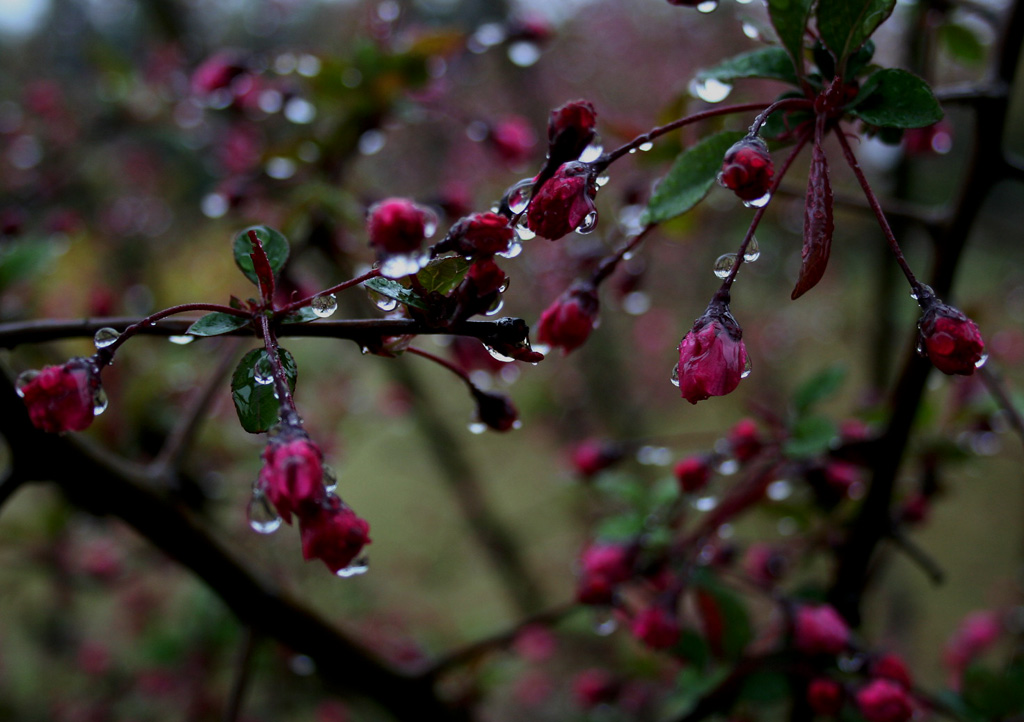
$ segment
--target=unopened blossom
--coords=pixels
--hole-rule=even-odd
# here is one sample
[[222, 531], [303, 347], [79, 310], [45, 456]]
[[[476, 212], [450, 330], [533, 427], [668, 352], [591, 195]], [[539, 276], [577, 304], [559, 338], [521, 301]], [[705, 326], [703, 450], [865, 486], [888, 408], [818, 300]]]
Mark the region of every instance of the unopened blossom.
[[99, 374], [94, 364], [87, 359], [74, 358], [59, 366], [48, 366], [40, 371], [28, 371], [19, 376], [17, 390], [27, 407], [30, 419], [35, 427], [47, 432], [82, 431], [91, 424], [95, 415], [96, 397], [100, 390]]
[[305, 436], [297, 436], [287, 441], [273, 440], [266, 446], [262, 456], [264, 463], [259, 476], [258, 485], [285, 522], [291, 524], [292, 514], [297, 514], [300, 518], [318, 509], [326, 494], [323, 482], [322, 451]]
[[365, 545], [370, 543], [368, 523], [334, 496], [328, 498], [308, 513], [300, 517], [300, 525], [303, 557], [308, 561], [319, 558], [334, 573], [349, 567], [362, 551]]
[[555, 171], [554, 175], [537, 190], [530, 203], [527, 213], [528, 227], [537, 234], [551, 240], [558, 240], [583, 225], [591, 213], [595, 213], [594, 200], [596, 193], [596, 186], [590, 166], [584, 163], [574, 161], [563, 164]]
[[750, 201], [762, 198], [770, 189], [774, 172], [771, 156], [763, 139], [747, 137], [741, 140], [728, 149], [724, 157], [722, 168], [718, 176], [719, 183], [733, 191], [741, 200]]
[[744, 376], [747, 362], [747, 354], [742, 339], [742, 331], [729, 311], [727, 305], [713, 301], [707, 312], [696, 321], [693, 327], [680, 343], [677, 376], [682, 397], [693, 404], [713, 396], [721, 396], [733, 392]]
[[542, 313], [538, 324], [537, 337], [540, 343], [549, 345], [553, 348], [560, 347], [566, 355], [583, 344], [596, 324], [599, 307], [599, 300], [595, 289], [589, 285], [578, 285], [568, 290], [546, 309]]
[[572, 449], [570, 456], [570, 462], [575, 472], [581, 476], [588, 478], [613, 465], [623, 457], [623, 449], [617, 444], [597, 439], [588, 439], [581, 442]]
[[611, 543], [596, 543], [586, 548], [582, 553], [580, 559], [580, 576], [577, 588], [577, 599], [583, 604], [607, 604], [611, 602], [617, 585], [630, 579], [632, 575], [633, 553], [627, 546]]
[[497, 122], [491, 127], [488, 138], [492, 146], [501, 158], [511, 165], [518, 166], [529, 160], [536, 141], [536, 136], [529, 122], [521, 116], [509, 116]]
[[750, 418], [743, 418], [730, 429], [727, 439], [730, 448], [734, 457], [742, 463], [749, 461], [755, 457], [764, 446], [764, 441], [755, 421]]
[[871, 677], [888, 679], [897, 683], [905, 689], [910, 690], [913, 685], [912, 677], [903, 659], [895, 653], [887, 653], [873, 661], [869, 668]]
[[889, 679], [878, 678], [871, 681], [857, 692], [856, 697], [857, 706], [864, 718], [869, 722], [905, 722], [913, 715], [913, 709], [909, 695], [900, 685]]
[[503, 215], [488, 212], [473, 214], [462, 218], [453, 225], [444, 241], [436, 246], [437, 250], [454, 250], [465, 256], [489, 256], [507, 251], [516, 236], [509, 223], [509, 219]]
[[975, 323], [959, 310], [946, 304], [934, 300], [927, 304], [919, 325], [922, 349], [937, 369], [945, 374], [972, 375], [986, 356], [984, 342]]
[[833, 607], [826, 605], [814, 606], [804, 605], [797, 610], [795, 618], [794, 641], [797, 648], [804, 653], [814, 655], [818, 654], [837, 655], [845, 649], [849, 639], [849, 630], [846, 623]]
[[476, 416], [477, 421], [496, 431], [507, 431], [517, 427], [518, 417], [518, 411], [506, 395], [495, 392], [486, 392], [473, 387], [472, 393], [477, 405]]
[[382, 255], [410, 254], [419, 250], [424, 240], [433, 233], [433, 229], [436, 225], [436, 218], [430, 210], [418, 205], [411, 200], [400, 198], [390, 198], [374, 204], [369, 210], [367, 223], [370, 243]]
[[681, 632], [678, 621], [670, 611], [660, 606], [655, 605], [643, 609], [634, 617], [631, 628], [634, 637], [653, 649], [667, 649], [672, 647], [678, 642]]
[[578, 100], [567, 103], [551, 112], [549, 117], [548, 128], [548, 152], [549, 162], [563, 163], [577, 160], [595, 136], [596, 112], [590, 101]]
[[692, 493], [703, 489], [709, 482], [712, 475], [712, 471], [708, 457], [701, 455], [687, 457], [679, 461], [672, 470], [682, 493]]
[[573, 695], [578, 705], [584, 709], [590, 709], [601, 704], [608, 704], [614, 702], [620, 691], [620, 686], [617, 680], [608, 670], [597, 668], [592, 668], [580, 672], [573, 681]]
[[811, 680], [807, 689], [807, 703], [816, 714], [824, 716], [834, 716], [842, 709], [844, 693], [841, 685], [837, 682], [826, 677], [819, 677]]

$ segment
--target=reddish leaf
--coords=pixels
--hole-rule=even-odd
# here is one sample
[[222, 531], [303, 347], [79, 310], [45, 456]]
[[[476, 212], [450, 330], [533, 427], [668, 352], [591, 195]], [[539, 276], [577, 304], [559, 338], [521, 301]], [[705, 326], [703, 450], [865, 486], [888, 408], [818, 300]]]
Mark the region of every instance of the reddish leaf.
[[724, 650], [723, 639], [724, 635], [725, 621], [717, 599], [709, 592], [699, 588], [696, 593], [696, 601], [703, 623], [704, 630], [707, 641], [714, 655], [719, 657], [723, 656]]
[[259, 285], [264, 302], [271, 303], [274, 293], [274, 279], [272, 267], [260, 240], [257, 235], [255, 230], [249, 230], [248, 234], [253, 249], [250, 255], [253, 265], [254, 272], [259, 280]]
[[821, 279], [825, 271], [829, 257], [834, 226], [833, 217], [833, 193], [830, 185], [827, 158], [821, 146], [821, 133], [815, 139], [810, 168], [806, 198], [804, 220], [804, 237], [802, 251], [802, 264], [798, 281], [790, 298], [796, 299], [815, 286]]

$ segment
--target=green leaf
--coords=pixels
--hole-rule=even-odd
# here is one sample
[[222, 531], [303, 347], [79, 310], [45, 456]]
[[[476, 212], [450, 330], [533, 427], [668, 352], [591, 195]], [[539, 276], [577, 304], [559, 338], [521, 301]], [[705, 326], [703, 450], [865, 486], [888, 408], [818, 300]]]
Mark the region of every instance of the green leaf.
[[597, 528], [596, 535], [597, 539], [607, 542], [623, 542], [635, 539], [642, 534], [645, 528], [646, 515], [641, 513], [630, 513], [607, 518], [601, 522]]
[[49, 241], [37, 238], [27, 238], [16, 241], [6, 241], [0, 253], [0, 289], [4, 289], [13, 283], [27, 281], [43, 271], [59, 254], [57, 244]]
[[257, 236], [261, 242], [275, 276], [279, 273], [289, 256], [289, 245], [285, 236], [276, 230], [264, 225], [256, 225], [246, 228], [237, 234], [233, 243], [233, 253], [236, 264], [249, 280], [258, 286], [258, 280], [250, 255], [252, 251], [252, 244], [247, 235], [250, 230], [256, 231]]
[[939, 28], [939, 39], [953, 58], [965, 65], [976, 65], [984, 62], [986, 54], [985, 46], [972, 29], [956, 23], [947, 23]]
[[812, 4], [812, 0], [768, 0], [768, 5], [771, 21], [782, 44], [788, 52], [792, 63], [799, 75], [803, 74], [804, 39], [808, 18]]
[[642, 224], [665, 221], [687, 212], [703, 199], [712, 185], [722, 165], [724, 155], [729, 148], [745, 134], [741, 132], [727, 131], [709, 136], [686, 150], [678, 156], [666, 175], [659, 183], [641, 219]]
[[706, 594], [713, 600], [720, 624], [716, 624], [717, 628], [719, 651], [726, 657], [730, 659], [738, 658], [752, 639], [752, 629], [746, 607], [738, 595], [730, 589], [720, 584], [716, 578], [706, 572], [694, 575], [694, 584], [697, 590]]
[[830, 442], [837, 435], [837, 426], [832, 420], [826, 417], [814, 415], [801, 418], [791, 429], [791, 436], [784, 445], [784, 451], [789, 457], [798, 458], [816, 456], [828, 451]]
[[737, 79], [754, 78], [775, 79], [794, 84], [799, 83], [793, 71], [793, 63], [785, 49], [774, 47], [767, 47], [741, 54], [725, 60], [714, 67], [698, 71], [696, 77], [698, 81], [712, 79], [727, 83]]
[[377, 277], [364, 282], [362, 285], [384, 296], [396, 300], [405, 305], [427, 310], [428, 307], [425, 301], [415, 292], [403, 286], [396, 281], [381, 277]]
[[[243, 357], [236, 368], [231, 380], [232, 397], [240, 423], [248, 433], [261, 433], [271, 428], [278, 419], [280, 402], [274, 395], [274, 384], [260, 384], [255, 381], [255, 367], [261, 359], [269, 359], [264, 349], [254, 349]], [[289, 386], [294, 391], [297, 375], [297, 368], [294, 358], [286, 349], [278, 348], [279, 357], [284, 367]]]
[[281, 322], [285, 324], [291, 324], [304, 323], [316, 320], [320, 318], [313, 310], [310, 306], [306, 306], [290, 314], [281, 319]]
[[754, 672], [745, 679], [740, 695], [741, 700], [761, 705], [776, 703], [788, 697], [790, 688], [787, 676], [780, 672], [768, 669], [763, 669]]
[[911, 73], [898, 69], [883, 69], [869, 76], [850, 113], [871, 125], [901, 129], [927, 127], [943, 118], [943, 112], [927, 83]]
[[459, 285], [468, 271], [469, 265], [464, 258], [457, 256], [451, 256], [433, 260], [429, 263], [416, 274], [417, 279], [427, 292], [435, 292], [446, 296]]
[[820, 37], [833, 53], [841, 70], [844, 66], [846, 59], [860, 48], [879, 26], [892, 12], [898, 0], [819, 0], [817, 11], [817, 23]]
[[835, 364], [823, 370], [811, 378], [798, 388], [794, 396], [794, 405], [798, 414], [803, 414], [812, 406], [836, 393], [844, 382], [847, 374], [847, 367], [843, 364]]
[[250, 318], [219, 312], [213, 312], [205, 315], [196, 321], [187, 329], [186, 334], [203, 337], [214, 336], [230, 332], [245, 326], [250, 322]]
[[681, 719], [694, 709], [703, 696], [715, 689], [728, 675], [730, 671], [728, 667], [714, 667], [706, 673], [695, 666], [687, 666], [679, 672], [672, 691], [662, 704], [658, 719]]

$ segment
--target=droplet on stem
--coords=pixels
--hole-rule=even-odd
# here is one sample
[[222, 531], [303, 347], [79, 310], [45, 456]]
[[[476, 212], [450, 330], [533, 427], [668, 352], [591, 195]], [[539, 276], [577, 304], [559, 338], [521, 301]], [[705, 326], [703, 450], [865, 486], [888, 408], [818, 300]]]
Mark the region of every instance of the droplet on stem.
[[93, 396], [93, 412], [94, 416], [99, 416], [108, 408], [108, 397], [102, 386], [96, 390]]
[[763, 207], [769, 203], [772, 197], [770, 192], [758, 198], [743, 201], [744, 206], [748, 207], [757, 208]]
[[96, 331], [93, 338], [96, 349], [102, 349], [110, 346], [120, 337], [120, 333], [116, 330], [110, 327], [103, 327]]
[[257, 487], [253, 491], [247, 506], [247, 517], [250, 528], [257, 533], [266, 535], [275, 532], [282, 525], [282, 520], [270, 503], [261, 489]]
[[334, 294], [327, 294], [323, 295], [319, 295], [313, 298], [311, 304], [311, 308], [314, 314], [319, 318], [328, 318], [336, 312], [338, 305], [336, 298]]
[[757, 261], [760, 256], [759, 244], [756, 237], [751, 237], [743, 256], [745, 262], [751, 263]]
[[735, 265], [737, 257], [735, 253], [729, 253], [719, 256], [714, 265], [713, 269], [715, 276], [721, 279], [726, 279], [729, 275]]

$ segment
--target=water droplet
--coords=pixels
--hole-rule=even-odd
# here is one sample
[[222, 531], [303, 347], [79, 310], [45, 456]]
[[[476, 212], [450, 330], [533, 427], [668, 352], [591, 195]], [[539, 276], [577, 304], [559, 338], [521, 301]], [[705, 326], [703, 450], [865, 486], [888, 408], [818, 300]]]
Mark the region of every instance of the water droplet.
[[509, 363], [514, 361], [515, 359], [511, 357], [505, 355], [501, 353], [495, 349], [487, 345], [488, 344], [483, 344], [485, 348], [492, 357], [499, 361]]
[[695, 79], [691, 82], [688, 88], [689, 92], [694, 96], [708, 103], [717, 103], [726, 99], [732, 90], [732, 85], [712, 78], [700, 79], [702, 80]]
[[916, 301], [919, 297], [915, 290], [911, 290], [910, 295], [911, 298]]
[[782, 501], [788, 498], [792, 493], [792, 486], [788, 480], [776, 480], [769, 484], [766, 490], [767, 497], [774, 501]]
[[539, 59], [541, 55], [541, 50], [535, 43], [527, 41], [517, 41], [510, 44], [507, 49], [507, 55], [510, 61], [517, 66], [522, 67], [528, 67], [534, 65]]
[[838, 666], [843, 672], [850, 673], [855, 673], [863, 666], [865, 659], [864, 655], [854, 654], [843, 654], [838, 657], [837, 662]]
[[702, 2], [697, 5], [696, 8], [699, 12], [706, 14], [710, 13], [716, 10], [718, 6], [718, 0], [707, 0], [704, 2]]
[[510, 259], [519, 256], [522, 251], [522, 245], [518, 242], [514, 241], [511, 242], [506, 250], [495, 254], [497, 256]]
[[497, 314], [502, 310], [504, 303], [504, 299], [500, 296], [499, 296], [490, 307], [485, 311], [483, 315], [488, 316], [493, 316]]
[[584, 163], [590, 163], [600, 158], [604, 151], [603, 141], [596, 134], [591, 142], [582, 152], [578, 160]]
[[515, 214], [521, 214], [525, 212], [530, 202], [533, 185], [533, 179], [523, 179], [511, 187], [506, 193], [508, 208]]
[[274, 379], [273, 370], [273, 366], [269, 356], [264, 352], [257, 360], [253, 368], [253, 376], [256, 383], [262, 385], [268, 385], [272, 383]]
[[738, 461], [734, 459], [725, 459], [717, 466], [716, 471], [720, 474], [727, 476], [735, 474], [739, 469], [740, 466]]
[[260, 534], [271, 534], [280, 528], [282, 520], [265, 495], [259, 488], [254, 488], [246, 510], [248, 523], [251, 529]]
[[436, 216], [431, 213], [426, 216], [424, 223], [424, 234], [425, 238], [431, 238], [436, 233], [438, 226], [438, 220]]
[[367, 296], [374, 304], [378, 309], [386, 313], [393, 311], [398, 305], [398, 301], [394, 299], [379, 293], [371, 288], [366, 288]]
[[322, 480], [327, 494], [332, 494], [335, 492], [337, 485], [337, 477], [332, 467], [323, 464], [322, 469]]
[[310, 101], [297, 97], [292, 97], [284, 106], [283, 113], [286, 119], [295, 124], [309, 124], [316, 118], [316, 108]]
[[604, 187], [610, 180], [610, 176], [606, 174], [602, 174], [595, 179], [595, 182], [598, 187]]
[[520, 241], [526, 241], [533, 240], [536, 236], [535, 232], [528, 227], [528, 220], [525, 215], [521, 215], [517, 222], [514, 230]]
[[102, 387], [96, 390], [93, 396], [93, 410], [94, 416], [99, 416], [108, 408], [108, 396]]
[[718, 257], [713, 267], [714, 275], [720, 279], [724, 279], [728, 277], [734, 266], [737, 258], [735, 253], [727, 253]]
[[365, 556], [354, 560], [347, 566], [338, 570], [335, 574], [341, 578], [349, 578], [365, 574], [369, 569], [369, 558]]
[[191, 335], [185, 334], [187, 335], [176, 335], [168, 337], [168, 341], [173, 344], [180, 345], [187, 345], [193, 342], [196, 337]]
[[338, 305], [336, 298], [334, 294], [328, 294], [324, 295], [319, 295], [313, 298], [311, 304], [311, 308], [314, 314], [319, 318], [328, 318], [336, 312]]
[[386, 141], [385, 135], [380, 130], [372, 129], [363, 133], [358, 140], [358, 147], [361, 154], [366, 156], [373, 155], [379, 152], [384, 148]]
[[643, 143], [638, 146], [638, 150], [642, 152], [647, 152], [653, 149], [653, 143], [649, 141]]
[[96, 331], [93, 338], [96, 349], [102, 349], [110, 346], [119, 338], [120, 334], [118, 331], [110, 327], [103, 327]]
[[757, 261], [760, 256], [759, 244], [756, 237], [751, 237], [743, 256], [745, 262], [751, 263]]
[[596, 617], [594, 624], [594, 632], [600, 636], [608, 636], [615, 632], [618, 626], [617, 620], [610, 613]]
[[293, 160], [278, 156], [269, 159], [265, 166], [265, 171], [268, 176], [275, 179], [286, 179], [291, 177], [296, 172], [296, 164]]
[[482, 434], [486, 431], [487, 425], [479, 421], [475, 420], [468, 423], [468, 430], [472, 433], [477, 435]]
[[741, 27], [744, 35], [752, 40], [756, 40], [760, 39], [760, 32], [756, 26], [749, 22], [743, 22]]
[[756, 199], [743, 201], [744, 206], [748, 207], [757, 208], [763, 207], [769, 203], [772, 197], [770, 192]]
[[381, 275], [391, 279], [401, 278], [417, 272], [429, 261], [429, 254], [414, 253], [409, 255], [401, 254], [392, 255], [384, 259], [381, 263], [380, 267]]
[[680, 381], [678, 369], [678, 365], [674, 365], [671, 372], [670, 377], [670, 381], [674, 386], [679, 387]]
[[596, 210], [591, 210], [585, 217], [579, 226], [575, 229], [576, 233], [585, 235], [594, 231], [597, 225], [598, 219], [598, 214]]
[[41, 373], [37, 370], [33, 369], [31, 370], [27, 370], [21, 373], [17, 378], [15, 383], [17, 392], [20, 397], [24, 397], [24, 388], [36, 378]]
[[751, 374], [752, 370], [752, 366], [750, 358], [748, 356], [745, 361], [743, 370], [740, 375], [741, 379], [745, 379]]
[[641, 464], [648, 465], [666, 466], [672, 462], [672, 453], [668, 448], [648, 445], [639, 448], [636, 454], [637, 461]]
[[220, 193], [210, 193], [203, 197], [200, 206], [201, 212], [207, 217], [213, 219], [222, 217], [229, 211], [229, 202], [226, 196]]
[[989, 357], [988, 353], [983, 353], [979, 360], [975, 364], [975, 368], [979, 369], [983, 368], [987, 361]]
[[718, 503], [718, 498], [712, 495], [706, 495], [708, 496], [699, 497], [693, 500], [691, 504], [694, 509], [704, 512], [710, 511], [717, 507]]
[[622, 303], [622, 307], [628, 314], [637, 316], [645, 314], [651, 307], [651, 300], [650, 295], [642, 291], [633, 291], [624, 297]]

